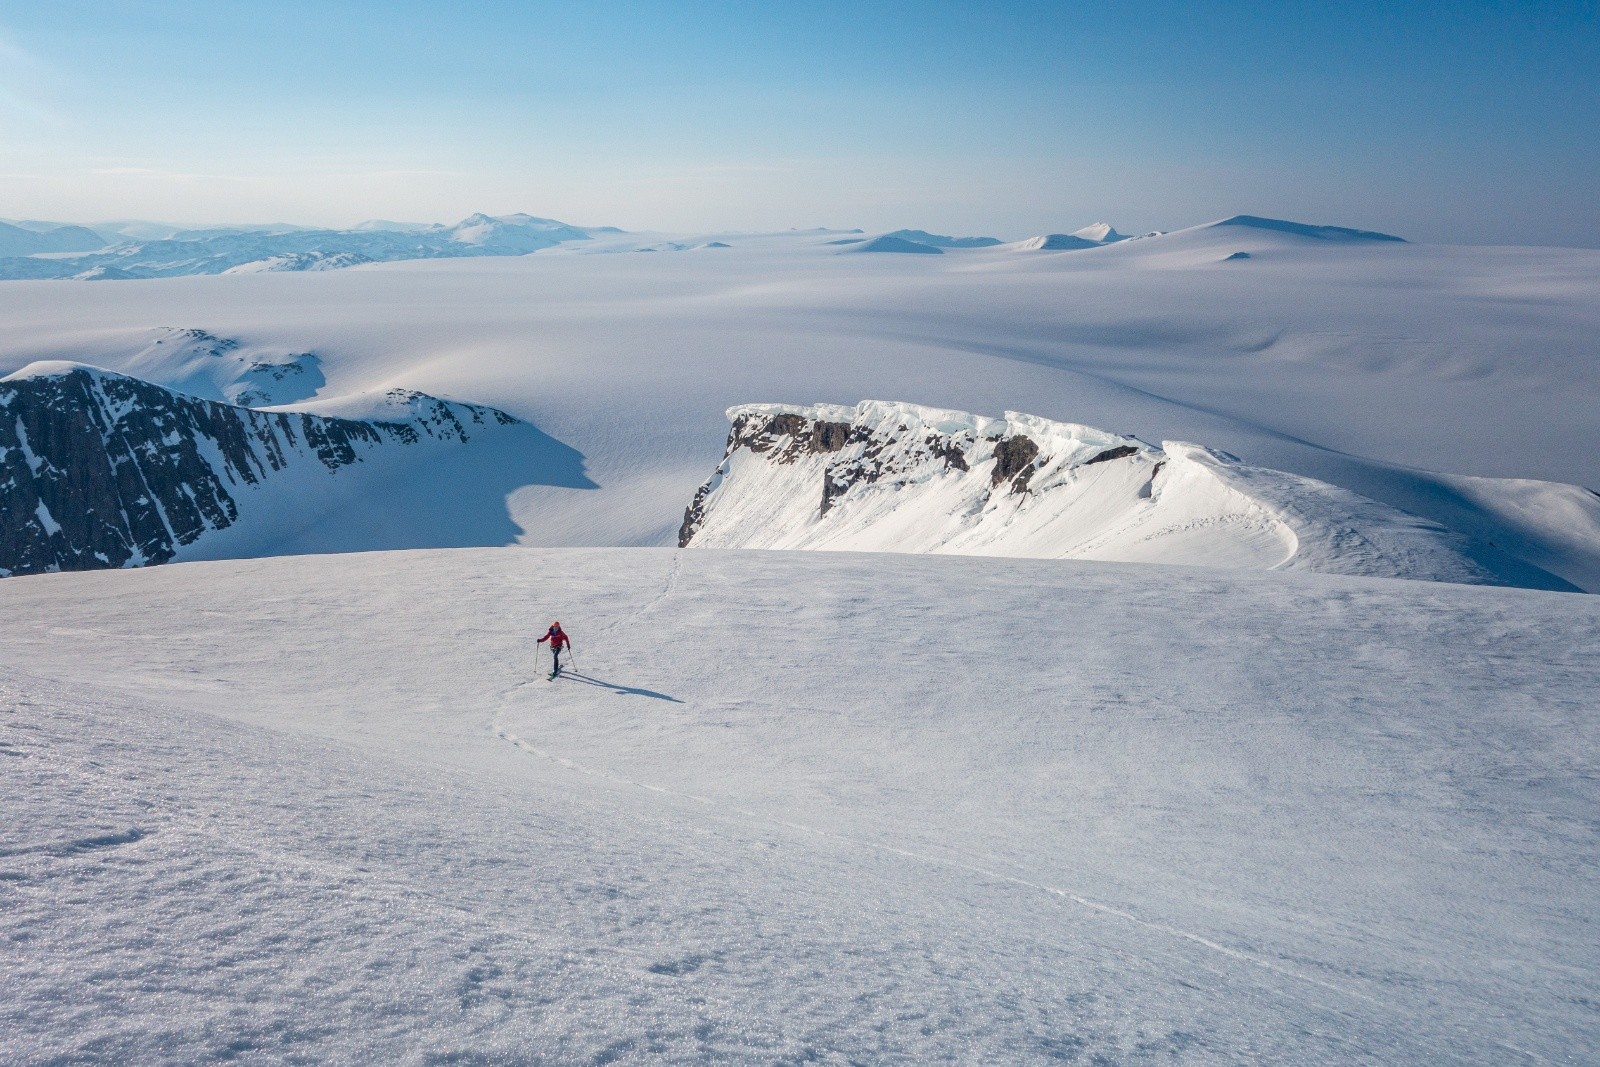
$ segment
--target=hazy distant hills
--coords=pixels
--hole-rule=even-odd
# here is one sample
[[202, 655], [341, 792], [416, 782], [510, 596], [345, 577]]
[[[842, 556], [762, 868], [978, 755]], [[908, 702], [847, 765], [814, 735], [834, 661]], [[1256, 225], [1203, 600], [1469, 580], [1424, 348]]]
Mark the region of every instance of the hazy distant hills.
[[82, 226], [27, 223], [15, 224], [0, 222], [0, 257], [30, 256], [41, 253], [60, 253], [89, 252], [102, 249], [112, 243], [95, 231]]
[[[279, 224], [184, 229], [158, 223], [124, 220], [84, 226], [32, 221], [0, 222], [0, 280], [37, 279], [126, 280], [196, 275], [336, 270], [365, 264], [420, 259], [525, 255], [557, 246], [611, 238], [592, 245], [594, 251], [675, 251], [728, 245], [701, 239], [618, 245], [615, 237], [625, 232], [614, 227], [584, 227], [522, 213], [494, 216], [478, 213], [451, 225], [372, 219], [348, 229], [318, 229]], [[850, 231], [850, 236], [827, 241], [847, 252], [937, 255], [950, 251], [1061, 252], [1102, 248], [1131, 240], [1107, 223], [1098, 222], [1069, 233], [1047, 233], [1007, 243], [993, 236], [949, 236], [918, 229], [902, 229], [876, 235]], [[1219, 232], [1273, 232], [1316, 241], [1402, 241], [1399, 237], [1368, 231], [1240, 215], [1193, 229]]]
[[588, 229], [525, 214], [494, 216], [475, 214], [453, 225], [415, 225], [377, 220], [346, 230], [266, 226], [174, 230], [162, 237], [149, 237], [165, 228], [146, 223], [115, 223], [100, 229], [32, 223], [0, 224], [0, 279], [133, 279], [236, 272], [324, 270], [370, 262], [454, 257], [523, 255], [569, 241], [589, 240], [593, 233], [616, 233], [611, 227]]

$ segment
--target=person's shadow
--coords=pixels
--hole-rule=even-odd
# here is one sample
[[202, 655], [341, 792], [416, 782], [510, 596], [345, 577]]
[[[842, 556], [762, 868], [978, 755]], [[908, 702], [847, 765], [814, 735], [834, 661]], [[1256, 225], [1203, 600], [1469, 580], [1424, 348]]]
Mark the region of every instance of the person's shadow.
[[619, 695], [638, 695], [678, 703], [684, 703], [680, 699], [661, 693], [642, 688], [625, 686], [595, 678], [577, 671], [564, 669], [557, 676], [557, 680], [565, 679], [584, 684], [609, 689]]

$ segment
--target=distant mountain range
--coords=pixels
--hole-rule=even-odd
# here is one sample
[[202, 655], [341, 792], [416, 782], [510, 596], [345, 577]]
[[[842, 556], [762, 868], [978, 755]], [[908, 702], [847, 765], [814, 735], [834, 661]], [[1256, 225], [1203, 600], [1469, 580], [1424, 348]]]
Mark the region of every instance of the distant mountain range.
[[[283, 224], [182, 229], [156, 223], [123, 220], [90, 227], [33, 221], [0, 222], [0, 280], [35, 279], [122, 280], [210, 274], [323, 271], [388, 261], [485, 256], [518, 256], [565, 244], [625, 233], [616, 227], [583, 227], [525, 214], [494, 216], [479, 213], [450, 225], [371, 220], [348, 229], [312, 229]], [[1136, 239], [1101, 221], [1069, 233], [1048, 233], [1008, 243], [991, 236], [951, 236], [904, 228], [873, 236], [856, 231], [826, 242], [846, 252], [939, 255], [949, 251], [992, 249], [1003, 252], [1070, 251], [1099, 248]], [[1270, 231], [1323, 241], [1402, 241], [1392, 235], [1334, 226], [1310, 225], [1241, 214], [1197, 228], [1227, 231]], [[668, 240], [624, 249], [600, 241], [598, 251], [681, 251], [728, 246], [724, 241]]]
[[[854, 237], [830, 241], [834, 245], [847, 246], [844, 251], [858, 253], [940, 254], [953, 249], [994, 249], [1004, 252], [1059, 252], [1099, 248], [1145, 237], [1165, 236], [1161, 231], [1134, 236], [1123, 234], [1107, 223], [1098, 222], [1069, 233], [1043, 234], [1008, 243], [992, 237], [950, 237], [919, 230], [899, 230], [876, 236]], [[1212, 231], [1219, 234], [1237, 231], [1244, 233], [1267, 231], [1315, 241], [1342, 242], [1405, 242], [1403, 238], [1383, 233], [1336, 226], [1314, 225], [1248, 215], [1238, 215], [1179, 232]], [[1250, 259], [1249, 252], [1238, 251], [1226, 259]]]
[[112, 243], [96, 231], [77, 225], [32, 224], [26, 223], [15, 224], [0, 222], [0, 257], [30, 256], [42, 253], [61, 253], [90, 252], [105, 248]]
[[117, 280], [235, 272], [328, 270], [370, 262], [454, 257], [523, 255], [569, 241], [586, 241], [596, 234], [621, 232], [611, 227], [584, 228], [524, 214], [500, 216], [475, 214], [453, 225], [414, 225], [377, 220], [346, 230], [267, 226], [175, 230], [162, 237], [149, 237], [163, 228], [144, 223], [119, 223], [96, 229], [40, 223], [0, 223], [0, 279], [50, 279]]

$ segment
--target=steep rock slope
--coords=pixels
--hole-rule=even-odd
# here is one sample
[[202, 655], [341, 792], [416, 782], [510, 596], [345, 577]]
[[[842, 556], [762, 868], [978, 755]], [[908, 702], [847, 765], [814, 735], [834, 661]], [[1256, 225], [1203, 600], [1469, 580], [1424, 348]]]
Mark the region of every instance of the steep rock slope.
[[353, 419], [284, 411], [258, 411], [184, 395], [141, 380], [74, 363], [35, 363], [0, 382], [0, 575], [132, 566], [171, 561], [182, 547], [235, 524], [252, 493], [270, 482], [323, 481], [381, 449], [463, 441], [481, 429], [517, 423], [512, 416], [492, 408], [448, 402], [405, 390], [390, 391], [380, 403], [387, 416]]
[[1229, 454], [1178, 441], [1157, 446], [1092, 428], [1012, 412], [999, 419], [893, 402], [865, 401], [855, 407], [747, 405], [730, 409], [731, 429], [724, 460], [687, 509], [679, 540], [680, 547], [871, 550], [1073, 558], [1247, 567], [1569, 589], [1569, 583], [1444, 527], [1312, 478], [1243, 464]]

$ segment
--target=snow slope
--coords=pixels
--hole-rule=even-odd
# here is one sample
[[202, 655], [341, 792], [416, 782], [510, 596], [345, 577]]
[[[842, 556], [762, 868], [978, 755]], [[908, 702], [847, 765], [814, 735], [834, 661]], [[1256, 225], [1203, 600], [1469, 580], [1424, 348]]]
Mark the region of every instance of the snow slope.
[[723, 462], [696, 494], [680, 531], [679, 547], [872, 550], [1073, 558], [1278, 569], [1572, 590], [1572, 586], [1489, 545], [1316, 480], [1242, 464], [1235, 457], [1178, 441], [1157, 447], [1088, 427], [1009, 412], [1002, 419], [878, 400], [850, 407], [744, 404], [727, 412], [733, 424]]
[[313, 398], [325, 383], [319, 356], [309, 351], [288, 351], [274, 346], [252, 346], [193, 327], [164, 327], [145, 332], [131, 352], [116, 361], [123, 372], [178, 392], [204, 399], [250, 407], [292, 403]]
[[[1596, 741], [1600, 600], [1569, 595], [1427, 583], [975, 557], [695, 551], [502, 549], [273, 559], [15, 579], [0, 586], [0, 1060], [13, 1063], [312, 1062], [407, 1064], [515, 1062], [1417, 1064], [1583, 1063], [1600, 1043]], [[575, 636], [579, 671], [557, 682], [533, 681], [530, 635], [556, 614]]]
[[1072, 251], [1098, 247], [1100, 242], [1074, 235], [1062, 234], [1046, 234], [1032, 237], [1006, 245], [1007, 250], [1022, 252], [1041, 251]]
[[[0, 372], [41, 359], [71, 359], [126, 372], [156, 327], [193, 327], [252, 351], [317, 354], [326, 398], [403, 388], [490, 404], [535, 424], [580, 461], [584, 477], [498, 486], [496, 532], [537, 545], [672, 545], [686, 504], [721, 456], [728, 406], [762, 398], [849, 404], [882, 395], [961, 411], [1021, 411], [1152, 441], [1191, 441], [1236, 455], [1246, 464], [1312, 477], [1504, 548], [1582, 588], [1600, 589], [1600, 500], [1583, 487], [1600, 487], [1600, 369], [1592, 344], [1600, 332], [1600, 251], [1453, 247], [1382, 241], [1331, 241], [1270, 228], [1212, 225], [1062, 254], [1016, 255], [999, 248], [952, 249], [939, 256], [837, 255], [840, 230], [785, 234], [603, 235], [521, 257], [396, 263], [343, 271], [175, 278], [99, 287], [0, 282]], [[732, 247], [685, 255], [592, 254], [716, 240]], [[303, 542], [258, 545], [261, 550], [305, 550]], [[1223, 264], [1237, 250], [1252, 259]]]
[[1070, 236], [1099, 244], [1107, 244], [1127, 240], [1128, 236], [1120, 233], [1108, 223], [1101, 222], [1091, 224], [1073, 232]]

